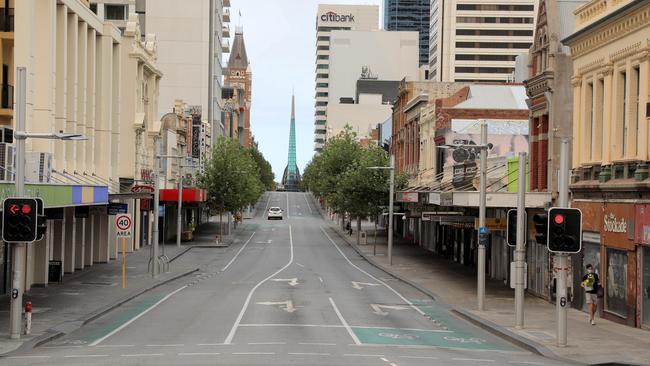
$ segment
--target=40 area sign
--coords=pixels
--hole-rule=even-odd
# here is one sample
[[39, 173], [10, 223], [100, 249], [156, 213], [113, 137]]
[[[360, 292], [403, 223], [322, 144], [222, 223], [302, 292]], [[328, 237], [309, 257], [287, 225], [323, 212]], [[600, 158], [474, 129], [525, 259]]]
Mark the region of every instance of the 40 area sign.
[[125, 238], [131, 236], [132, 218], [130, 214], [117, 214], [115, 220], [116, 233], [118, 238]]

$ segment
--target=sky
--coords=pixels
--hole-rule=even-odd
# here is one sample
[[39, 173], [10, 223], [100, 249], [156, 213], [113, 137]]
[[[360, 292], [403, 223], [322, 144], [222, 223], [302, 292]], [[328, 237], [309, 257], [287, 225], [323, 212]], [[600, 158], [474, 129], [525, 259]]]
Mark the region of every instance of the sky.
[[316, 34], [315, 24], [318, 3], [373, 5], [381, 5], [382, 0], [231, 0], [231, 43], [234, 36], [235, 26], [242, 24], [247, 53], [253, 73], [251, 115], [251, 128], [262, 153], [272, 165], [276, 181], [280, 181], [288, 158], [288, 146], [292, 88], [296, 92], [296, 135], [297, 163], [301, 173], [313, 156]]

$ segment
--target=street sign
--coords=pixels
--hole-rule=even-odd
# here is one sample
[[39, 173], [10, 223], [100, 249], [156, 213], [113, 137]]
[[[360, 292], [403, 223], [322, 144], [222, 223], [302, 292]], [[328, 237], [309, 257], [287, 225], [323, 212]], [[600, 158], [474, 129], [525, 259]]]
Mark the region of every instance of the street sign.
[[116, 232], [118, 237], [130, 237], [131, 235], [132, 219], [130, 214], [118, 214], [115, 219]]
[[3, 241], [10, 243], [29, 243], [34, 242], [37, 238], [37, 220], [39, 209], [37, 200], [33, 198], [24, 198], [7, 198], [3, 201], [2, 234]]
[[107, 211], [108, 215], [116, 215], [126, 213], [128, 212], [128, 204], [124, 203], [109, 203], [107, 207]]

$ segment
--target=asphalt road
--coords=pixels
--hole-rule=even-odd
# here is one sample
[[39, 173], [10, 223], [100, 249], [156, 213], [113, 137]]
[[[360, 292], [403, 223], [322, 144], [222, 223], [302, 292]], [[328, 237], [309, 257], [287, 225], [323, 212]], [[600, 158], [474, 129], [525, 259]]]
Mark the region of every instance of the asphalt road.
[[0, 359], [2, 365], [384, 365], [547, 365], [559, 363], [527, 352], [452, 315], [445, 306], [366, 262], [329, 228], [306, 193], [272, 192], [265, 195], [261, 207], [278, 206], [284, 209], [284, 220], [267, 221], [264, 211], [249, 221], [225, 255], [208, 248], [195, 250], [178, 260], [214, 257], [195, 277], [180, 279], [145, 294], [67, 336], [26, 353]]

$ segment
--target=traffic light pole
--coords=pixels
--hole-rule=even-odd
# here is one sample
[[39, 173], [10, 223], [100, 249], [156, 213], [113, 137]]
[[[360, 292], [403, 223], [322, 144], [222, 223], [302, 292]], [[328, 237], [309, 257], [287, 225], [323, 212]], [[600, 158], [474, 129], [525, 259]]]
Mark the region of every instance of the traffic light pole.
[[[16, 71], [17, 86], [16, 91], [16, 125], [15, 142], [16, 146], [15, 169], [15, 197], [23, 197], [25, 194], [25, 188], [24, 184], [25, 176], [25, 151], [26, 107], [26, 67], [18, 67]], [[11, 246], [13, 254], [12, 259], [12, 289], [10, 307], [10, 339], [19, 339], [21, 334], [22, 324], [22, 313], [23, 281], [22, 277], [25, 272], [25, 257], [26, 247], [25, 243], [13, 243]]]
[[526, 224], [525, 219], [526, 215], [525, 208], [526, 176], [526, 153], [521, 152], [519, 155], [517, 203], [517, 230], [515, 256], [515, 272], [516, 276], [515, 281], [515, 324], [516, 328], [520, 329], [524, 327], [524, 301], [525, 279], [525, 262]]
[[487, 121], [483, 120], [481, 123], [481, 131], [480, 170], [479, 215], [478, 253], [477, 278], [477, 293], [478, 311], [484, 311], [485, 287], [486, 252], [486, 239], [487, 233], [485, 233], [486, 205], [486, 192], [487, 170], [487, 140], [488, 130]]
[[[568, 254], [564, 253], [556, 253], [554, 257], [554, 268], [557, 274], [556, 299], [557, 337], [557, 345], [560, 347], [565, 347], [567, 343], [567, 308], [568, 304], [567, 295], [568, 259]], [[569, 177], [569, 140], [565, 138], [561, 141], [560, 162], [560, 170], [558, 176], [558, 207], [568, 207]]]

